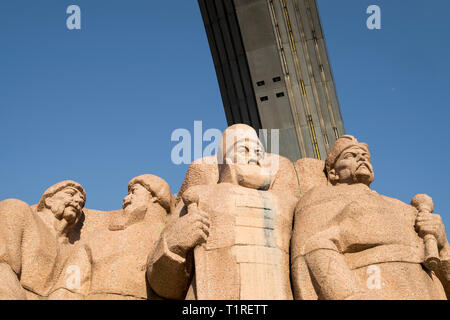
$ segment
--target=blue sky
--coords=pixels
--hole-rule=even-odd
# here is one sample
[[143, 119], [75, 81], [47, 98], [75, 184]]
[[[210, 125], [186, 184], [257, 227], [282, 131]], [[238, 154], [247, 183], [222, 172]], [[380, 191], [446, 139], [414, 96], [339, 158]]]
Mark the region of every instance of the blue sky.
[[[171, 164], [170, 153], [175, 144], [170, 139], [173, 129], [184, 128], [193, 131], [194, 120], [202, 120], [204, 130], [209, 128], [226, 129], [226, 122], [212, 60], [198, 5], [196, 0], [95, 0], [50, 0], [40, 1], [8, 0], [0, 3], [0, 199], [19, 198], [31, 204], [36, 203], [46, 188], [61, 180], [72, 179], [81, 183], [87, 191], [87, 207], [104, 211], [120, 208], [130, 179], [144, 173], [154, 173], [168, 181], [173, 191], [177, 192], [188, 166]], [[450, 136], [450, 41], [448, 35], [450, 28], [450, 2], [446, 0], [419, 1], [381, 0], [317, 0], [346, 130], [371, 146], [376, 177], [373, 188], [379, 192], [408, 202], [417, 193], [427, 193], [434, 198], [436, 210], [450, 226], [450, 174], [445, 161], [450, 158], [449, 144]], [[73, 3], [79, 5], [82, 12], [82, 30], [69, 31], [66, 27], [66, 8]], [[366, 26], [366, 8], [372, 4], [380, 5], [382, 12], [382, 30], [368, 30]]]

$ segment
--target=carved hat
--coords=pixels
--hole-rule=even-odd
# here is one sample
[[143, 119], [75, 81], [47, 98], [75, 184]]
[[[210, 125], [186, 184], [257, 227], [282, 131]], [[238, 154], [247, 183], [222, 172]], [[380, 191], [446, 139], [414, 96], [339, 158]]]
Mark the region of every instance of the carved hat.
[[342, 152], [351, 147], [357, 146], [369, 153], [369, 146], [365, 143], [360, 143], [357, 139], [350, 135], [345, 135], [336, 140], [333, 146], [329, 151], [327, 158], [325, 162], [326, 167], [326, 171], [329, 172], [333, 168], [335, 163], [339, 157], [342, 153]]
[[248, 125], [244, 124], [237, 124], [230, 126], [223, 132], [219, 146], [217, 154], [217, 160], [220, 165], [225, 163], [226, 156], [229, 152], [233, 150], [235, 144], [238, 142], [246, 139], [256, 141], [260, 144], [262, 151], [264, 148], [260, 141], [255, 129]]
[[86, 194], [84, 188], [78, 183], [74, 181], [70, 180], [65, 180], [54, 185], [47, 189], [43, 194], [39, 202], [37, 209], [39, 211], [45, 208], [46, 207], [45, 202], [46, 199], [54, 195], [58, 192], [68, 187], [72, 187], [81, 192], [85, 200], [86, 198]]
[[168, 214], [172, 211], [175, 202], [175, 198], [171, 192], [170, 187], [166, 181], [159, 177], [151, 174], [146, 174], [134, 178], [129, 182], [128, 187], [129, 191], [132, 186], [136, 184], [140, 184], [148, 190], [153, 196], [157, 198], [157, 202], [165, 209]]

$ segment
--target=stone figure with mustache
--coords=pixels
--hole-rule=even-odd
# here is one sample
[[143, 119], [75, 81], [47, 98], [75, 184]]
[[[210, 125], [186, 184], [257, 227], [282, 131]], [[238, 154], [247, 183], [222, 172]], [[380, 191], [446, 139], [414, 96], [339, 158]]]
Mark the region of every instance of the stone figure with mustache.
[[82, 186], [76, 182], [67, 180], [56, 184], [45, 191], [36, 209], [17, 199], [10, 199], [0, 202], [0, 299], [46, 299], [50, 292], [73, 246], [73, 240], [71, 236], [71, 232], [82, 216], [86, 195]]
[[[381, 195], [369, 188], [374, 176], [368, 145], [364, 143], [359, 143], [352, 135], [339, 138], [331, 149], [325, 163], [329, 185], [314, 188], [300, 199], [295, 212], [291, 264], [295, 299], [445, 299], [450, 286], [450, 250], [441, 216], [429, 214], [421, 217], [414, 207], [398, 200]], [[438, 270], [427, 270], [424, 266], [424, 235], [431, 234], [436, 237], [442, 263]]]
[[[102, 217], [108, 224], [100, 225], [90, 232], [84, 235], [77, 249], [72, 254], [66, 263], [63, 271], [50, 297], [52, 299], [123, 300], [159, 299], [148, 287], [146, 279], [147, 257], [153, 249], [173, 208], [175, 201], [167, 182], [157, 176], [150, 174], [146, 174], [133, 178], [128, 185], [128, 194], [124, 197], [122, 210], [116, 213], [102, 213]], [[79, 279], [77, 285], [72, 282], [74, 265], [78, 273]]]

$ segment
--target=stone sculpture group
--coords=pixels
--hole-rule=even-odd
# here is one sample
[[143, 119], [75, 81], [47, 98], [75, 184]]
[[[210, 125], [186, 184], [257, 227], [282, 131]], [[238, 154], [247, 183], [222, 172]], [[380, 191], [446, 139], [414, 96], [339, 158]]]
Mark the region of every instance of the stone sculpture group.
[[201, 299], [249, 300], [334, 299], [447, 299], [450, 295], [450, 247], [441, 217], [433, 212], [432, 198], [418, 194], [410, 204], [381, 195], [369, 188], [375, 177], [368, 146], [347, 135], [339, 138], [330, 150], [326, 161], [304, 158], [294, 163], [278, 155], [266, 153], [255, 131], [249, 126], [238, 124], [225, 129], [216, 156], [196, 160], [190, 166], [176, 199], [166, 181], [154, 175], [148, 174], [131, 179], [121, 211], [103, 212], [84, 208], [86, 194], [79, 182], [63, 181], [46, 190], [38, 204], [31, 206], [19, 200], [9, 199], [0, 202], [0, 299]]

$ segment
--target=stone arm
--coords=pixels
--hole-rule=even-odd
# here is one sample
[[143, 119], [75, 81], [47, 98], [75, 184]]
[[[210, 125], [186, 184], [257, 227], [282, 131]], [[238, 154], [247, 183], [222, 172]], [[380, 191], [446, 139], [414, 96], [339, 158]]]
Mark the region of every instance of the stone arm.
[[[441, 261], [439, 269], [434, 272], [440, 281], [445, 291], [447, 298], [450, 299], [450, 246], [443, 221], [440, 215], [436, 214], [430, 214], [433, 210], [433, 203], [431, 198], [423, 198], [423, 196], [428, 197], [425, 195], [419, 195], [412, 199], [419, 212], [416, 219], [415, 227], [420, 237], [425, 238], [428, 234], [432, 235], [437, 242], [440, 260]], [[422, 199], [417, 199], [417, 197], [422, 196]]]
[[188, 254], [184, 257], [177, 253], [170, 251], [167, 244], [165, 232], [163, 231], [154, 251], [149, 256], [147, 266], [147, 273], [146, 273], [148, 282], [153, 291], [159, 296], [166, 299], [184, 299], [188, 290], [192, 278], [193, 270], [193, 255]]
[[194, 273], [194, 248], [204, 243], [209, 235], [209, 228], [210, 224], [209, 215], [198, 208], [200, 193], [198, 189], [202, 190], [202, 186], [195, 186], [184, 192], [182, 197], [183, 202], [178, 204], [172, 219], [168, 222], [163, 230], [153, 253], [150, 253], [147, 265], [147, 279], [150, 286], [155, 293], [162, 298], [171, 299], [184, 299], [191, 284]]
[[0, 202], [0, 299], [26, 299], [25, 292], [20, 283], [19, 276], [21, 272], [22, 260], [22, 249], [23, 235], [28, 222], [32, 214], [30, 207], [25, 203], [19, 200], [10, 199]]
[[436, 271], [436, 275], [441, 282], [443, 286], [448, 300], [450, 300], [450, 246], [447, 246], [440, 251], [441, 264], [439, 270]]
[[307, 241], [304, 250], [304, 258], [311, 275], [311, 278], [318, 293], [319, 299], [330, 300], [345, 300], [374, 299], [377, 297], [368, 294], [368, 290], [365, 290], [361, 281], [352, 271], [348, 266], [339, 247], [339, 228], [335, 226], [316, 234]]
[[31, 208], [25, 203], [19, 200], [11, 199], [0, 202], [0, 263], [7, 263], [16, 274], [20, 274], [21, 270], [22, 260], [21, 252], [23, 237], [25, 230], [32, 215]]
[[295, 300], [317, 300], [318, 298], [317, 294], [314, 287], [308, 267], [306, 263], [305, 257], [302, 255], [298, 255], [293, 257], [291, 263], [292, 286], [293, 292], [293, 296]]
[[20, 283], [16, 273], [15, 273], [7, 263], [0, 263], [0, 300], [26, 300], [26, 293]]

